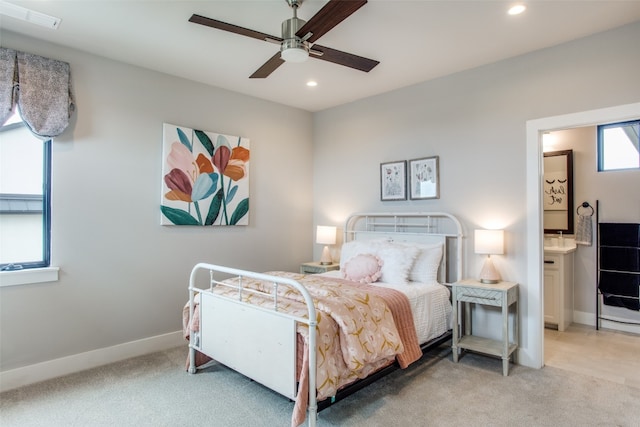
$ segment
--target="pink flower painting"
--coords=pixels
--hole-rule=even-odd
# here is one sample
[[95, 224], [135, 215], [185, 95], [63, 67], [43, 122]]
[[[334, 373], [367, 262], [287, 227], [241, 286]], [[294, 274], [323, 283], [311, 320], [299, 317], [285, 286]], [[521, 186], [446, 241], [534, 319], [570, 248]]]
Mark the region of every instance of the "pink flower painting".
[[161, 225], [191, 225], [204, 226], [227, 225], [248, 225], [249, 211], [249, 164], [250, 156], [249, 139], [171, 125], [164, 123], [163, 128], [163, 177], [162, 182]]

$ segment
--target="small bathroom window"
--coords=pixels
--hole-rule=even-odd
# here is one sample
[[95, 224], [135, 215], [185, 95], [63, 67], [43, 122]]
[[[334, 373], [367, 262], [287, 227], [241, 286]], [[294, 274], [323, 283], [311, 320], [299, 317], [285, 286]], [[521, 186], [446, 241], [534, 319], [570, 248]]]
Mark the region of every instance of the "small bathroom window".
[[629, 169], [640, 169], [640, 120], [636, 120], [602, 125], [597, 126], [598, 134], [597, 138], [598, 150], [598, 171], [605, 171]]

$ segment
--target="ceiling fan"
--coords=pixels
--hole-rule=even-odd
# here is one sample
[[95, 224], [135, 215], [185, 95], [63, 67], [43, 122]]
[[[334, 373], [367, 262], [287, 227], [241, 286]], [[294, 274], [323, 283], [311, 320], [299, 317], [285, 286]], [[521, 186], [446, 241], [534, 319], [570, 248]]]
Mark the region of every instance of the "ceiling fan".
[[198, 15], [194, 13], [188, 21], [195, 23], [261, 40], [280, 44], [280, 51], [272, 57], [252, 74], [249, 78], [266, 78], [281, 65], [285, 62], [304, 62], [309, 56], [366, 72], [374, 68], [380, 62], [315, 44], [314, 42], [365, 4], [368, 0], [331, 0], [307, 22], [297, 17], [297, 10], [304, 0], [285, 0], [293, 10], [293, 17], [282, 22], [282, 37], [278, 37]]

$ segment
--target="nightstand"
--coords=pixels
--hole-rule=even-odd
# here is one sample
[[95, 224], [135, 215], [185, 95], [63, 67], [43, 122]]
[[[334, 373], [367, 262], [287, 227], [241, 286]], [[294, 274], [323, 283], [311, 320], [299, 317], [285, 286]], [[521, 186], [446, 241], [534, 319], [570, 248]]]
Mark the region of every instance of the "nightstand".
[[[503, 362], [503, 375], [507, 377], [509, 369], [509, 361], [513, 353], [513, 362], [516, 363], [516, 351], [518, 344], [518, 284], [511, 282], [500, 282], [496, 284], [485, 284], [476, 280], [466, 279], [452, 285], [453, 323], [452, 351], [453, 361], [457, 364], [459, 356], [459, 351], [464, 349], [501, 357]], [[501, 307], [502, 323], [502, 340], [497, 340], [474, 336], [472, 328], [471, 304]], [[511, 306], [514, 307], [514, 327], [513, 340], [509, 339], [508, 317]], [[459, 331], [459, 325], [463, 326], [465, 332]], [[464, 311], [459, 310], [464, 305]]]
[[323, 273], [328, 271], [339, 270], [340, 266], [339, 263], [334, 263], [326, 265], [323, 265], [318, 262], [308, 262], [300, 265], [300, 273], [305, 274], [312, 274]]

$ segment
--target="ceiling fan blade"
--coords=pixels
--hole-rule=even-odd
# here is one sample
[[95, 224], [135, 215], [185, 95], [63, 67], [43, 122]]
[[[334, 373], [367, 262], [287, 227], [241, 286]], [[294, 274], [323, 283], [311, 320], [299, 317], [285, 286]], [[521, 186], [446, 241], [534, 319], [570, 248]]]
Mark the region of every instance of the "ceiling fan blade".
[[311, 32], [312, 36], [306, 41], [313, 43], [322, 36], [367, 3], [367, 0], [331, 0], [304, 25], [297, 31], [296, 36], [303, 38], [307, 33]]
[[[368, 72], [380, 63], [378, 61], [374, 60], [326, 47], [320, 45], [314, 44], [312, 48], [312, 53], [310, 57], [323, 60], [345, 66], [356, 69], [361, 71]], [[316, 51], [323, 53], [320, 55], [313, 54]]]
[[285, 62], [280, 56], [280, 52], [278, 52], [266, 62], [257, 70], [249, 78], [266, 78], [281, 65]]
[[254, 38], [260, 40], [272, 40], [278, 42], [282, 42], [282, 38], [252, 30], [232, 24], [226, 23], [221, 21], [195, 14], [194, 14], [189, 18], [189, 22], [195, 23], [221, 30], [231, 32], [237, 34]]

